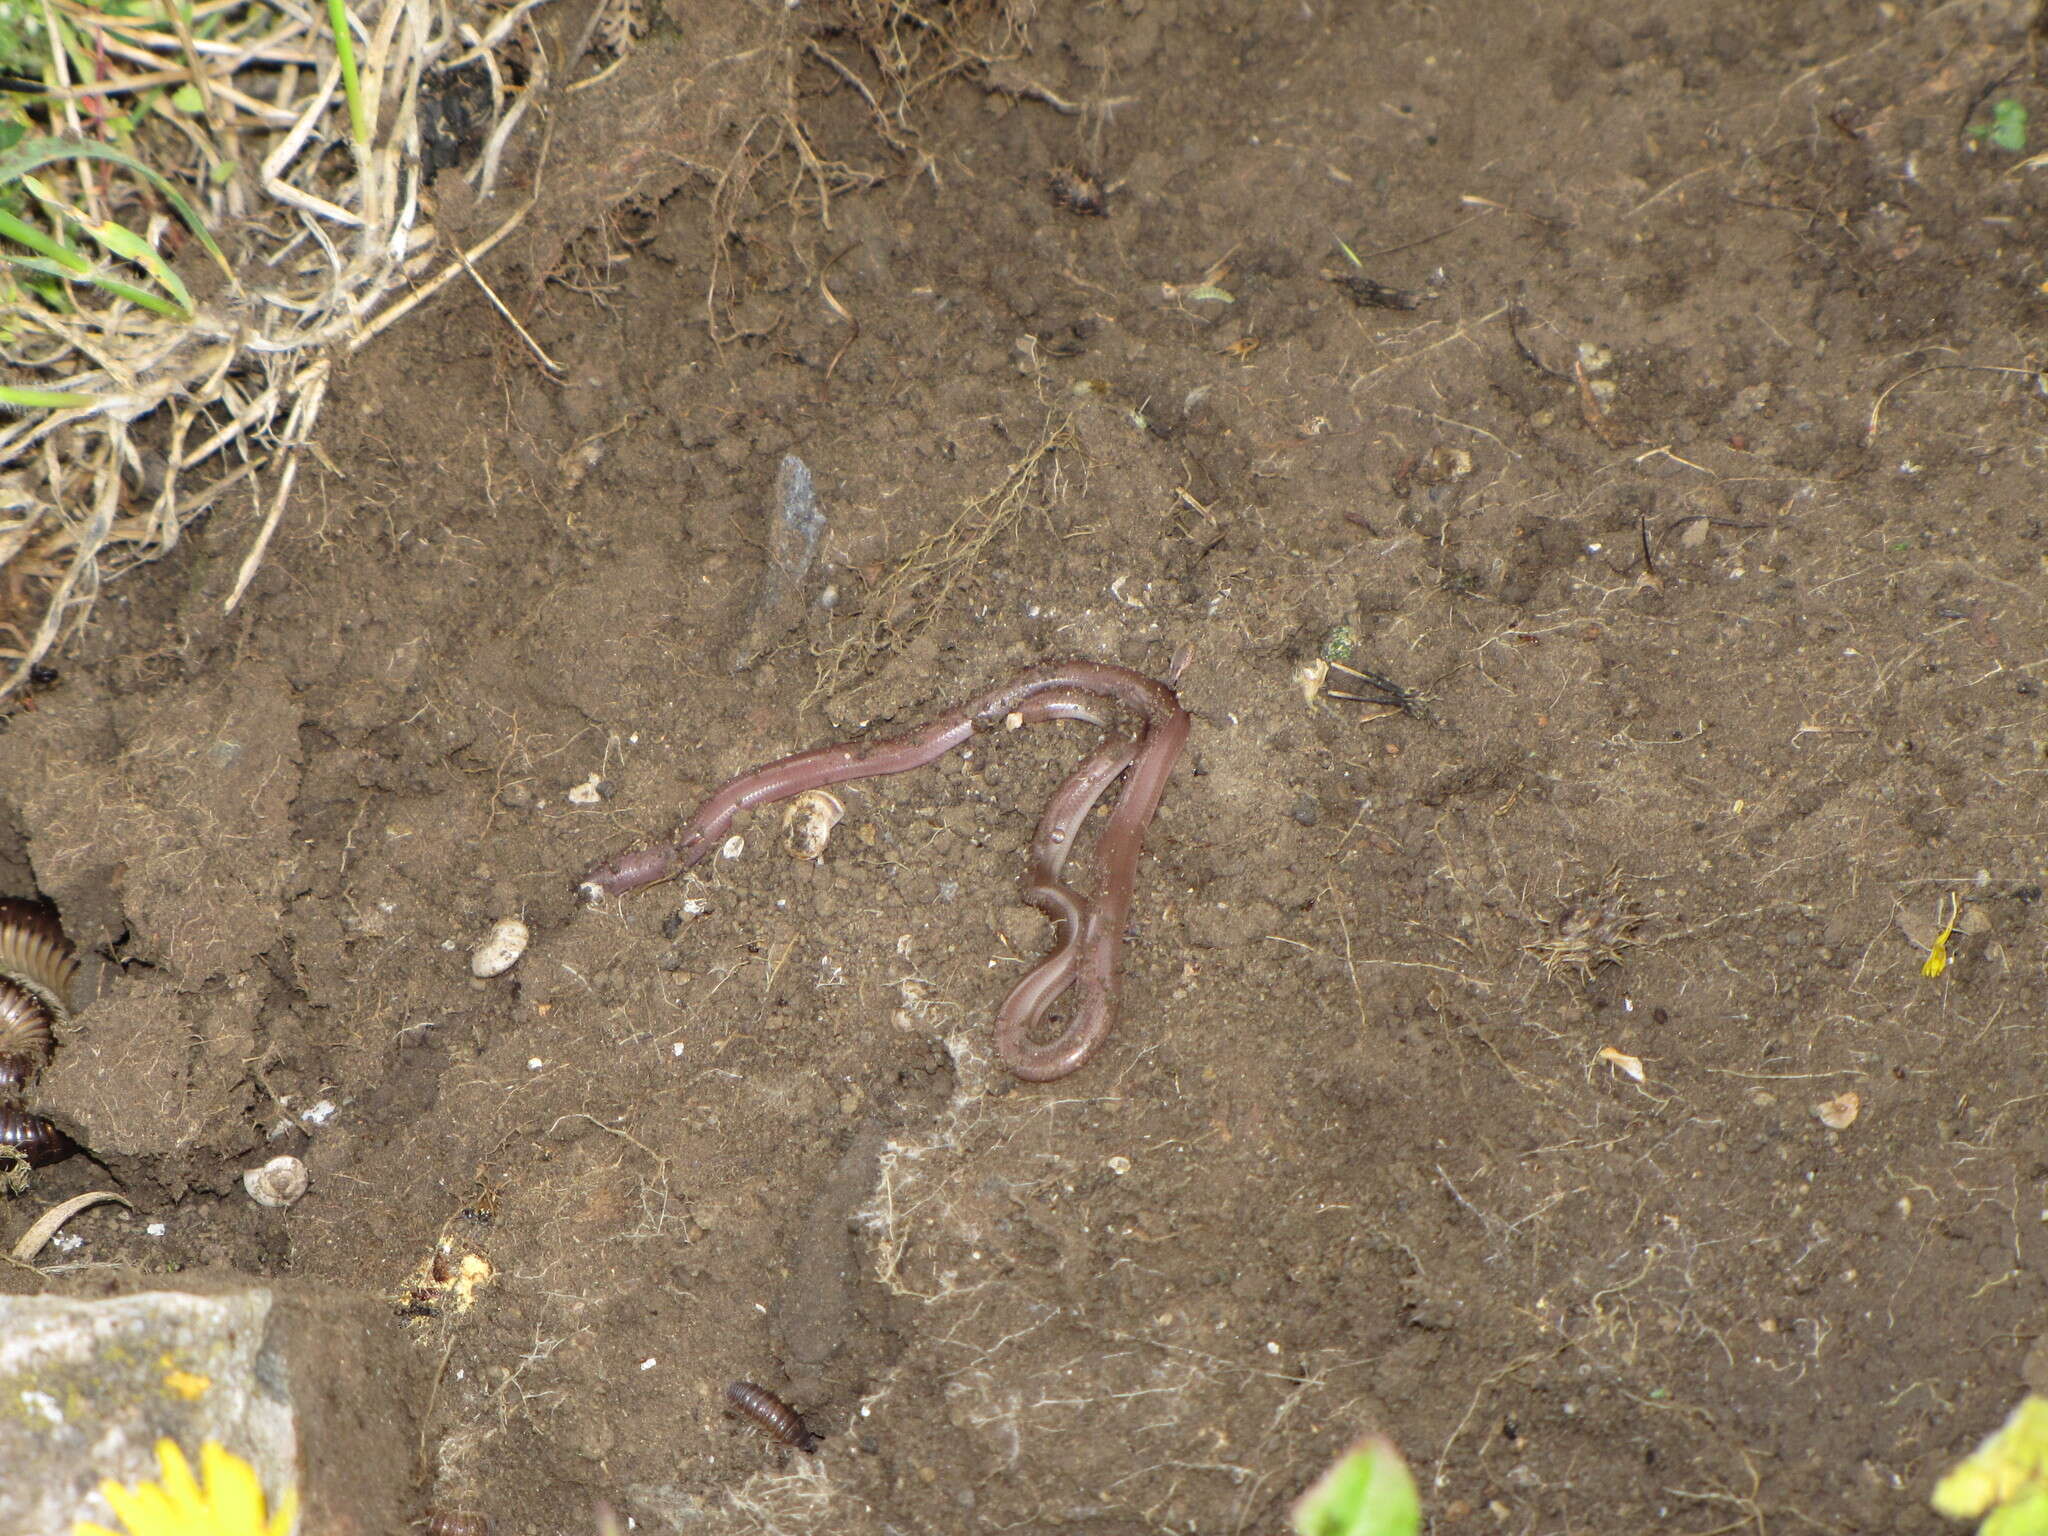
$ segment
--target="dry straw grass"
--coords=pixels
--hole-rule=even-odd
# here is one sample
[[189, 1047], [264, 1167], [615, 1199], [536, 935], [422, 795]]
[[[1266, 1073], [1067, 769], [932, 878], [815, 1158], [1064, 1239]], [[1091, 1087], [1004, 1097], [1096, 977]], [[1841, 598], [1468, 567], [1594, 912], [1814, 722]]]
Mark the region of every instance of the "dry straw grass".
[[[432, 71], [486, 71], [493, 105], [484, 147], [464, 174], [481, 199], [491, 194], [510, 137], [549, 91], [548, 56], [529, 19], [539, 0], [306, 0], [0, 0], [0, 73], [25, 74], [18, 19], [43, 17], [42, 89], [21, 109], [0, 98], [0, 705], [25, 684], [38, 662], [85, 620], [105, 580], [175, 549], [184, 527], [232, 493], [261, 514], [225, 607], [236, 607], [268, 551], [318, 420], [334, 364], [465, 271], [527, 217], [531, 198], [468, 252], [440, 252], [422, 195], [422, 79]], [[769, 161], [791, 162], [791, 207], [809, 187], [829, 229], [831, 194], [886, 179], [821, 155], [801, 114], [796, 73], [808, 67], [859, 95], [875, 135], [916, 172], [938, 177], [940, 162], [921, 144], [916, 103], [938, 83], [964, 74], [988, 88], [1083, 111], [1024, 74], [1030, 0], [823, 0], [774, 24], [784, 91], [752, 118], [711, 178], [715, 242], [706, 313], [714, 339], [739, 335], [720, 318], [732, 279], [720, 257]], [[899, 645], [1011, 517], [1046, 452], [1043, 444], [1016, 476], [900, 561], [868, 624], [828, 671]], [[647, 0], [608, 0], [557, 69], [595, 43], [623, 56], [646, 20]], [[23, 239], [25, 223], [71, 247], [68, 254]], [[618, 63], [561, 89], [563, 97], [606, 80]], [[31, 140], [9, 148], [9, 124], [29, 126]]]
[[[507, 141], [545, 80], [545, 57], [527, 22], [540, 0], [513, 0], [459, 17], [445, 0], [375, 0], [354, 13], [293, 0], [199, 0], [189, 5], [41, 0], [44, 86], [27, 114], [34, 136], [0, 158], [0, 192], [34, 229], [85, 252], [60, 268], [42, 247], [0, 241], [0, 389], [10, 414], [0, 419], [0, 702], [18, 689], [65, 632], [82, 622], [105, 579], [174, 549], [184, 526], [239, 487], [264, 513], [226, 605], [233, 609], [265, 555], [320, 412], [333, 365], [464, 268], [440, 254], [422, 206], [420, 92], [427, 71], [481, 66], [493, 86], [493, 129], [467, 177], [488, 195]], [[350, 58], [335, 48], [334, 16], [346, 17]], [[523, 207], [470, 256], [494, 244], [526, 214]], [[178, 192], [198, 209], [184, 219]]]

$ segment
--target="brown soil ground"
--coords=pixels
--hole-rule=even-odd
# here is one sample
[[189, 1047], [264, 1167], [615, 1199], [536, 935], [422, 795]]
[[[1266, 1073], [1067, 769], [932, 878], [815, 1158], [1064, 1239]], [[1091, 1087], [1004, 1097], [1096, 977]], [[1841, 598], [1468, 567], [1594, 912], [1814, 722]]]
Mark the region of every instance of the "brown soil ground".
[[[73, 1284], [219, 1270], [316, 1278], [410, 1305], [433, 1396], [365, 1408], [421, 1418], [420, 1509], [488, 1511], [500, 1533], [586, 1532], [599, 1496], [653, 1532], [1276, 1532], [1290, 1497], [1352, 1437], [1383, 1428], [1413, 1461], [1437, 1532], [1933, 1531], [1931, 1480], [2012, 1406], [2046, 1301], [2042, 861], [2048, 638], [2041, 175], [1979, 134], [2001, 97], [2048, 117], [2026, 5], [1692, 0], [1629, 7], [1051, 0], [1025, 22], [959, 5], [941, 39], [897, 6], [678, 6], [604, 79], [563, 99], [503, 206], [441, 212], [473, 239], [533, 190], [535, 214], [480, 270], [559, 372], [551, 377], [474, 284], [453, 288], [354, 362], [250, 601], [221, 616], [254, 516], [222, 510], [168, 562], [114, 586], [50, 687], [0, 728], [0, 891], [47, 893], [90, 955], [91, 1001], [37, 1092], [139, 1199], [74, 1221]], [[586, 910], [573, 887], [594, 859], [666, 830], [727, 775], [802, 746], [916, 724], [1045, 656], [1091, 656], [1160, 674], [1184, 644], [1194, 735], [1147, 843], [1119, 1026], [1097, 1060], [1061, 1084], [1019, 1085], [991, 1060], [991, 1011], [1047, 938], [1015, 884], [1039, 805], [1095, 737], [1077, 725], [1038, 727], [914, 775], [862, 783], [821, 865], [790, 861], [767, 811], [701, 877]], [[798, 625], [748, 670], [727, 667], [762, 576], [770, 495], [785, 452], [812, 466], [830, 524]], [[813, 1458], [746, 1436], [719, 1408], [734, 1377], [779, 1390], [824, 1438]], [[495, 1266], [468, 1313], [407, 1290], [440, 1241]], [[276, 1150], [305, 1156], [313, 1191], [288, 1213], [250, 1204], [239, 1171]], [[1412, 710], [1311, 694], [1304, 669], [1338, 656], [1413, 693]], [[535, 935], [508, 976], [472, 980], [470, 948], [507, 914]], [[42, 1172], [0, 1230], [105, 1177], [82, 1158]], [[1947, 970], [1922, 971], [1951, 909]]]

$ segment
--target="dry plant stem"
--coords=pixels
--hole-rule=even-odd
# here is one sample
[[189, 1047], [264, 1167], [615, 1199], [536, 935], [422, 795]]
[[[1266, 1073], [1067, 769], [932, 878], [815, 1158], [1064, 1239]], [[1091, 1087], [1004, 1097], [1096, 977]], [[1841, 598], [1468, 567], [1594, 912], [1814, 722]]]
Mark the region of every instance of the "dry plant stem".
[[114, 1202], [133, 1209], [133, 1202], [115, 1191], [97, 1190], [75, 1196], [46, 1211], [22, 1236], [11, 1251], [11, 1257], [18, 1263], [29, 1264], [43, 1247], [73, 1215], [93, 1205], [104, 1202]]
[[[738, 776], [704, 802], [672, 842], [619, 854], [592, 869], [581, 887], [588, 897], [620, 896], [695, 866], [722, 842], [737, 814], [821, 787], [920, 768], [1015, 716], [1023, 723], [1060, 718], [1100, 719], [1091, 701], [1124, 707], [1145, 722], [1141, 736], [1099, 748], [1057, 791], [1041, 819], [1026, 872], [1025, 897], [1056, 924], [1056, 948], [1021, 980], [997, 1015], [997, 1050], [1013, 1074], [1030, 1081], [1054, 1081], [1081, 1067], [1106, 1038], [1114, 1022], [1119, 984], [1118, 964], [1145, 835], [1191, 725], [1172, 686], [1106, 662], [1072, 661], [1040, 665], [919, 729], [871, 742], [838, 744], [795, 754]], [[1065, 858], [1088, 811], [1127, 765], [1131, 778], [1098, 842], [1095, 859], [1102, 886], [1092, 902], [1079, 897], [1063, 880]], [[1040, 1046], [1028, 1038], [1058, 997], [1078, 982], [1082, 995], [1075, 1015], [1057, 1038]]]

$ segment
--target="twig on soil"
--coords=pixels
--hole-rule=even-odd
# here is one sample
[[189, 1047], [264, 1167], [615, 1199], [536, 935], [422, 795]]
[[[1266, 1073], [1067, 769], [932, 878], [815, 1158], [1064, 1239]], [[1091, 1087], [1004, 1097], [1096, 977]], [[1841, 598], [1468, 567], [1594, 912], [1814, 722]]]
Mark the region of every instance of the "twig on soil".
[[1879, 429], [1881, 411], [1890, 395], [1904, 385], [1931, 374], [1947, 371], [1971, 371], [2007, 374], [2033, 378], [2039, 387], [2048, 381], [2048, 372], [2040, 368], [2003, 365], [1957, 364], [1937, 364], [1926, 367], [1893, 382], [1880, 393], [1873, 404], [1866, 429], [1866, 446], [1874, 442]]
[[466, 253], [457, 251], [457, 259], [490, 303], [512, 328], [520, 340], [553, 382], [561, 382], [567, 371], [547, 353], [526, 328], [512, 313], [478, 271]]
[[306, 371], [314, 376], [295, 400], [273, 459], [282, 454], [284, 466], [263, 523], [240, 568], [233, 588], [224, 605], [224, 612], [232, 614], [260, 566], [278, 526], [300, 464], [299, 449], [305, 446], [324, 399], [329, 365], [323, 360]]
[[1475, 1389], [1468, 1407], [1439, 1452], [1432, 1475], [1431, 1486], [1439, 1490], [1446, 1486], [1445, 1468], [1453, 1448], [1480, 1409], [1486, 1394], [1525, 1367], [1561, 1356], [1572, 1347], [1568, 1342], [1554, 1350], [1533, 1352], [1520, 1356], [1483, 1380]]
[[1349, 381], [1346, 386], [1347, 393], [1353, 393], [1386, 372], [1428, 355], [1454, 342], [1469, 338], [1474, 331], [1509, 312], [1513, 306], [1504, 304], [1486, 314], [1464, 323], [1450, 334], [1393, 359]]

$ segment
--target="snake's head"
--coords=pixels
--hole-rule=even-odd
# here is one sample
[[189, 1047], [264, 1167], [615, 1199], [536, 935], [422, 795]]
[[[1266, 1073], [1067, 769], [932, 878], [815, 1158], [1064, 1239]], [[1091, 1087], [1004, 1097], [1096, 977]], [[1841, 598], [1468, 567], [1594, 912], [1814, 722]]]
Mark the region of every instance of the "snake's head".
[[663, 845], [656, 847], [625, 852], [594, 866], [578, 885], [578, 896], [587, 903], [595, 903], [612, 896], [620, 896], [671, 876], [679, 866], [678, 859], [679, 845]]

